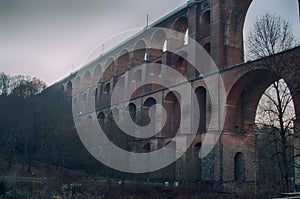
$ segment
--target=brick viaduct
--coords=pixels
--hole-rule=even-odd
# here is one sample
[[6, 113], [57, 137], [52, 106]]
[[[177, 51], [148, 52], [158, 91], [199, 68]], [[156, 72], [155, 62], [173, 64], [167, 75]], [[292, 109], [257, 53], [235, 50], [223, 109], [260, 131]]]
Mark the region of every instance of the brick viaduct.
[[[243, 34], [244, 22], [251, 0], [227, 0], [223, 1], [215, 0], [193, 0], [151, 25], [153, 27], [162, 27], [178, 31], [190, 37], [199, 43], [210, 55], [216, 64], [223, 80], [226, 94], [225, 111], [226, 115], [222, 134], [213, 150], [206, 158], [199, 160], [196, 155], [206, 134], [210, 133], [208, 127], [211, 115], [211, 101], [203, 76], [189, 68], [186, 58], [190, 56], [197, 56], [197, 51], [191, 55], [184, 51], [186, 45], [190, 45], [185, 36], [167, 38], [163, 31], [159, 31], [148, 34], [146, 28], [136, 35], [100, 57], [87, 64], [79, 70], [54, 85], [62, 85], [66, 94], [72, 98], [72, 103], [77, 105], [78, 109], [73, 111], [74, 116], [85, 117], [105, 123], [109, 120], [110, 106], [110, 96], [117, 81], [121, 81], [124, 86], [141, 82], [155, 73], [150, 67], [144, 70], [138, 70], [130, 78], [123, 73], [143, 63], [160, 63], [174, 68], [187, 78], [194, 89], [198, 98], [200, 109], [200, 120], [197, 135], [189, 152], [182, 157], [174, 164], [172, 169], [166, 170], [163, 178], [172, 181], [176, 180], [183, 183], [187, 181], [192, 182], [206, 181], [215, 182], [215, 186], [221, 185], [222, 189], [228, 187], [240, 178], [247, 182], [253, 182], [255, 178], [254, 147], [250, 144], [254, 139], [254, 121], [256, 108], [262, 94], [276, 79], [283, 78], [290, 88], [295, 107], [297, 118], [294, 125], [300, 128], [300, 106], [299, 102], [300, 70], [300, 48], [298, 47], [276, 55], [255, 61], [244, 63], [243, 40]], [[133, 143], [135, 150], [145, 151], [154, 150], [164, 146], [171, 140], [172, 134], [178, 127], [180, 102], [174, 93], [157, 84], [153, 84], [137, 89], [134, 93], [128, 108], [133, 119], [137, 120], [144, 111], [154, 104], [162, 104], [171, 115], [161, 133], [149, 139], [138, 141]], [[266, 65], [267, 60], [278, 59], [282, 57], [288, 58], [288, 62], [278, 68], [271, 65]], [[242, 178], [236, 173], [238, 159], [242, 160], [244, 169]], [[156, 77], [158, 82], [170, 77], [162, 71], [161, 75]], [[97, 113], [97, 118], [88, 115], [93, 108], [94, 100]], [[296, 170], [296, 184], [300, 184], [300, 173]], [[121, 97], [126, 93], [119, 92]], [[168, 52], [175, 50], [176, 54]]]

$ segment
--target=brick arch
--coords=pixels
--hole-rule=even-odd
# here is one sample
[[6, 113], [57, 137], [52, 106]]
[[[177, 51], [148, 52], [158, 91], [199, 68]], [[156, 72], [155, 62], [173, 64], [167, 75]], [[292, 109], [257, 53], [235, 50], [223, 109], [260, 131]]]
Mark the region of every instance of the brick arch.
[[105, 71], [102, 73], [104, 73], [103, 77], [104, 81], [106, 81], [110, 80], [111, 76], [112, 78], [114, 74], [115, 62], [115, 61], [113, 57], [109, 57], [106, 61], [105, 67]]
[[81, 89], [81, 80], [80, 76], [77, 76], [76, 80], [75, 78], [74, 87], [75, 93], [78, 93]]
[[82, 90], [85, 90], [91, 86], [91, 75], [89, 71], [86, 71], [84, 74], [82, 82]]
[[228, 8], [227, 16], [226, 19], [225, 38], [226, 54], [227, 52], [226, 59], [226, 64], [227, 66], [234, 65], [234, 64], [242, 62], [244, 60], [243, 43], [243, 31], [245, 19], [248, 10], [252, 1], [253, 0], [246, 0], [242, 1], [238, 0], [232, 0]]
[[224, 127], [224, 132], [249, 133], [253, 133], [253, 126], [255, 119], [256, 109], [258, 105], [260, 99], [265, 90], [276, 80], [281, 78], [273, 72], [269, 70], [263, 69], [256, 69], [246, 73], [238, 79], [230, 90], [227, 97], [226, 104], [226, 115]]
[[171, 91], [166, 94], [164, 99], [163, 102], [163, 106], [166, 111], [167, 117], [166, 122], [163, 128], [162, 127], [162, 132], [163, 136], [171, 137], [175, 135], [177, 132], [180, 126], [181, 116], [181, 110], [180, 105], [181, 101], [181, 97], [179, 93], [175, 91]]
[[126, 72], [128, 68], [129, 60], [130, 56], [128, 51], [127, 49], [123, 49], [120, 53], [116, 61], [117, 67], [117, 71], [118, 75], [122, 74]]
[[102, 69], [100, 64], [97, 64], [94, 69], [92, 77], [92, 86], [97, 86], [97, 85], [100, 81], [102, 74]]
[[175, 20], [171, 27], [171, 29], [177, 31], [178, 33], [179, 34], [174, 34], [170, 40], [170, 44], [169, 45], [172, 51], [173, 50], [177, 49], [183, 46], [188, 42], [186, 40], [185, 42], [186, 36], [187, 32], [188, 34], [189, 27], [188, 18], [184, 16], [182, 16]]
[[149, 55], [151, 60], [155, 59], [159, 57], [161, 57], [162, 54], [165, 49], [164, 48], [166, 44], [167, 40], [165, 31], [161, 29], [154, 32], [151, 37], [150, 44]]
[[210, 35], [210, 18], [211, 18], [210, 16], [211, 14], [209, 9], [208, 9], [204, 11], [203, 12], [200, 17], [200, 36], [203, 37]]
[[133, 60], [133, 66], [138, 66], [142, 64], [145, 60], [147, 51], [147, 44], [145, 40], [143, 39], [138, 40], [135, 44], [134, 47], [132, 54]]
[[73, 89], [73, 85], [71, 81], [68, 81], [66, 87], [66, 91], [65, 92], [68, 97], [71, 97], [72, 95], [73, 90], [72, 92]]

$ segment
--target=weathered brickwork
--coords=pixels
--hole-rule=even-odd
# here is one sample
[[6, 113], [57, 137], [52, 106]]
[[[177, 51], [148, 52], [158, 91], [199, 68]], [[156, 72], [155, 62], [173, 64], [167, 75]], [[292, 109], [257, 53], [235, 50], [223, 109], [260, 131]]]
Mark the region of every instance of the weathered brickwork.
[[[183, 48], [186, 44], [183, 38], [175, 40], [169, 40], [164, 48], [166, 37], [161, 31], [153, 34], [161, 38], [158, 43], [150, 43], [149, 49], [143, 39], [150, 36], [142, 33], [133, 38], [134, 42], [124, 43], [85, 66], [74, 74], [57, 83], [63, 86], [67, 95], [73, 99], [70, 103], [76, 104], [79, 110], [73, 110], [73, 114], [77, 117], [88, 117], [90, 112], [95, 108], [91, 102], [94, 100], [98, 116], [90, 119], [97, 120], [104, 125], [112, 125], [110, 105], [110, 97], [117, 81], [121, 81], [123, 86], [119, 93], [121, 97], [127, 94], [121, 91], [126, 91], [128, 87], [136, 82], [143, 82], [150, 75], [154, 74], [150, 66], [146, 71], [138, 71], [131, 77], [121, 76], [127, 71], [143, 63], [159, 63], [173, 67], [188, 78], [196, 93], [200, 108], [200, 123], [197, 135], [192, 145], [186, 153], [173, 164], [161, 170], [147, 174], [149, 179], [153, 181], [168, 181], [173, 184], [177, 180], [180, 185], [185, 184], [214, 187], [223, 191], [235, 190], [240, 188], [247, 189], [248, 184], [252, 189], [255, 178], [254, 171], [254, 121], [256, 108], [262, 93], [270, 84], [280, 76], [289, 86], [295, 102], [300, 102], [299, 88], [300, 84], [299, 74], [300, 60], [300, 47], [279, 54], [289, 58], [291, 62], [282, 68], [286, 72], [279, 75], [272, 66], [267, 67], [263, 64], [264, 60], [260, 60], [249, 63], [243, 63], [243, 27], [246, 14], [252, 0], [246, 0], [197, 0], [190, 0], [186, 5], [156, 22], [151, 26], [173, 29], [188, 35], [202, 45], [211, 56], [219, 69], [223, 80], [226, 94], [226, 112], [224, 128], [216, 130], [222, 131], [222, 135], [211, 152], [203, 159], [198, 159], [198, 153], [209, 126], [211, 115], [211, 103], [207, 86], [197, 71], [193, 70], [185, 60], [187, 56], [198, 56], [198, 50], [188, 55]], [[109, 131], [111, 139], [123, 148], [127, 150], [142, 152], [149, 152], [163, 147], [171, 141], [174, 133], [178, 128], [180, 119], [180, 103], [175, 94], [157, 84], [146, 86], [135, 91], [128, 107], [132, 118], [137, 124], [145, 122], [150, 107], [154, 104], [161, 104], [171, 113], [172, 119], [168, 120], [160, 133], [152, 138], [140, 140], [116, 137], [113, 130]], [[235, 175], [236, 165], [243, 161], [244, 167], [243, 180], [238, 183]], [[157, 82], [170, 78], [170, 74], [163, 73], [162, 77], [157, 76]], [[298, 122], [300, 110], [300, 103], [296, 103], [295, 107]], [[175, 55], [168, 51], [175, 49], [181, 56]], [[298, 178], [300, 171], [296, 170], [296, 183], [300, 183]], [[188, 135], [182, 135], [182, 140], [187, 139]], [[172, 143], [171, 147], [176, 149], [176, 143]], [[118, 120], [123, 117], [120, 111]], [[96, 88], [91, 87], [95, 82]], [[104, 65], [108, 68], [103, 71]], [[294, 123], [299, 127], [299, 122]], [[276, 55], [268, 59], [280, 56]], [[158, 114], [162, 110], [156, 110]]]

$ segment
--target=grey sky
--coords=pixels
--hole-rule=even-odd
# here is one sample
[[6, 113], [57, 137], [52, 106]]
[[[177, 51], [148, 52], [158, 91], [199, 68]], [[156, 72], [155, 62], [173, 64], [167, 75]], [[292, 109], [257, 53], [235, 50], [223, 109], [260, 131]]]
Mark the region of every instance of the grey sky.
[[[77, 69], [85, 60], [87, 55], [97, 46], [112, 36], [121, 32], [138, 28], [140, 29], [146, 25], [146, 14], [150, 15], [151, 23], [180, 6], [186, 3], [186, 0], [154, 0], [150, 1], [136, 0], [47, 0], [0, 0], [0, 71], [4, 71], [12, 75], [21, 74], [35, 76], [51, 84], [69, 74], [73, 68]], [[298, 12], [298, 5], [296, 0], [254, 0], [249, 10], [247, 18], [247, 26], [252, 23], [255, 18], [265, 12], [276, 12], [292, 23], [298, 40], [300, 40], [300, 32]]]

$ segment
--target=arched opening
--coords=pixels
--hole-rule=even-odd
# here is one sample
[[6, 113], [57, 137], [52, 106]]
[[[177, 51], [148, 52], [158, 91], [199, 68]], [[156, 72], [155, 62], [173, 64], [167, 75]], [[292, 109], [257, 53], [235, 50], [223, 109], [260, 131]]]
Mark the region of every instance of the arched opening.
[[[256, 110], [255, 123], [255, 132], [257, 137], [256, 141], [257, 153], [260, 172], [264, 174], [260, 177], [260, 181], [267, 182], [270, 180], [281, 182], [283, 190], [291, 185], [287, 176], [294, 176], [293, 168], [295, 165], [294, 161], [289, 161], [294, 159], [297, 153], [295, 149], [298, 146], [294, 146], [298, 139], [294, 132], [294, 121], [296, 121], [296, 115], [292, 95], [286, 83], [282, 78], [272, 83], [264, 92], [260, 99]], [[270, 168], [272, 168], [272, 172], [269, 172]]]
[[83, 104], [83, 106], [86, 106], [87, 100], [87, 94], [85, 92], [82, 97], [82, 100], [81, 100]]
[[106, 65], [105, 69], [106, 68], [104, 72], [104, 81], [108, 81], [109, 80], [113, 77], [115, 68], [115, 63], [113, 58], [111, 56], [106, 62], [105, 67]]
[[132, 120], [135, 122], [137, 122], [136, 119], [136, 105], [134, 103], [130, 103], [128, 106], [128, 110]]
[[197, 132], [198, 134], [206, 132], [206, 116], [207, 110], [206, 110], [207, 105], [206, 100], [206, 89], [203, 87], [198, 87], [195, 92], [197, 97], [198, 105], [199, 107], [200, 119]]
[[73, 90], [72, 86], [72, 82], [70, 81], [68, 81], [66, 88], [66, 93], [67, 97], [72, 97], [72, 88]]
[[[274, 175], [279, 176], [283, 187], [282, 191], [287, 191], [286, 188], [290, 186], [290, 182], [289, 177], [294, 177], [294, 165], [293, 161], [288, 162], [285, 160], [292, 160], [294, 157], [295, 144], [298, 145], [294, 140], [295, 136], [293, 132], [297, 132], [297, 112], [299, 105], [294, 103], [294, 107], [289, 105], [294, 99], [299, 99], [295, 93], [295, 81], [291, 80], [289, 75], [285, 79], [288, 86], [292, 88], [289, 92], [287, 86], [280, 86], [281, 78], [269, 69], [253, 69], [248, 72], [244, 72], [244, 74], [240, 74], [240, 78], [236, 80], [228, 94], [227, 100], [225, 125], [223, 130], [236, 134], [241, 133], [246, 133], [253, 136], [253, 144], [257, 150], [258, 166], [261, 172], [267, 172], [259, 174], [262, 176], [269, 173], [265, 166], [270, 164], [274, 170]], [[263, 100], [262, 95], [263, 97], [271, 84], [277, 87], [277, 91], [269, 91], [269, 95], [264, 103], [260, 113], [258, 109]], [[294, 113], [291, 116], [291, 111], [288, 111], [290, 116], [280, 122], [280, 117], [283, 118], [284, 114], [283, 110], [293, 110]], [[291, 71], [288, 64], [281, 68], [276, 68], [276, 71], [283, 69], [284, 70]], [[275, 165], [280, 163], [282, 167], [278, 166], [275, 170]], [[286, 77], [287, 73], [283, 72], [282, 75]], [[277, 118], [271, 115], [275, 113]], [[256, 122], [260, 120], [264, 122]], [[288, 124], [291, 126], [284, 126]], [[270, 160], [275, 161], [271, 163]], [[281, 172], [276, 172], [281, 170]]]
[[129, 53], [128, 51], [124, 49], [120, 54], [117, 60], [117, 71], [118, 75], [120, 75], [126, 72], [128, 68], [129, 60]]
[[[148, 125], [150, 122], [150, 116], [153, 119], [157, 118], [156, 117], [156, 109], [154, 108], [153, 107], [150, 113], [150, 108], [154, 105], [156, 104], [156, 100], [152, 97], [148, 98], [143, 104], [142, 111], [142, 117], [143, 125]], [[151, 124], [153, 124], [153, 126], [151, 126], [151, 129], [155, 129], [155, 122]]]
[[85, 72], [82, 83], [82, 90], [85, 90], [89, 88], [91, 83], [91, 76], [89, 71], [88, 71], [86, 72]]
[[175, 135], [179, 129], [181, 116], [180, 101], [181, 100], [177, 98], [177, 96], [181, 96], [177, 93], [175, 95], [175, 92], [171, 91], [166, 96], [163, 101], [163, 106], [166, 111], [167, 117], [166, 122], [162, 130], [162, 135], [164, 136], [171, 137]]
[[208, 52], [206, 53], [210, 54], [210, 43], [207, 43], [203, 45], [203, 48]]
[[166, 45], [166, 33], [162, 30], [158, 30], [152, 35], [151, 39], [149, 52], [150, 60], [154, 60], [162, 56], [162, 52], [164, 52], [164, 45]]
[[178, 32], [177, 34], [173, 35], [173, 37], [171, 39], [171, 43], [170, 45], [172, 50], [175, 50], [187, 44], [188, 42], [188, 18], [184, 17], [180, 17], [180, 18], [176, 20], [172, 26], [172, 29]]
[[[97, 86], [98, 84], [101, 80], [100, 80], [102, 72], [101, 74], [101, 66], [98, 64], [97, 64], [94, 70], [93, 75], [92, 82], [92, 86]], [[103, 80], [103, 77], [102, 78]]]
[[133, 66], [138, 66], [142, 64], [146, 59], [145, 59], [147, 56], [146, 52], [147, 54], [146, 44], [144, 40], [140, 40], [135, 44], [133, 54]]
[[245, 170], [245, 164], [244, 155], [240, 152], [238, 152], [234, 157], [234, 180], [237, 181], [244, 181], [246, 179]]
[[81, 88], [81, 79], [78, 75], [77, 78], [75, 80], [75, 90], [74, 88], [75, 92], [76, 93], [80, 92]]
[[239, 78], [231, 89], [229, 93], [227, 98], [226, 111], [226, 117], [224, 126], [223, 130], [229, 132], [242, 133], [250, 133], [254, 132], [254, 128], [256, 109], [260, 98], [264, 92], [272, 83], [280, 78], [274, 73], [270, 71], [261, 69], [262, 70], [254, 70], [243, 75]]
[[210, 34], [210, 10], [205, 10], [207, 11], [204, 11], [200, 18], [200, 36], [202, 37], [209, 36]]
[[191, 164], [190, 169], [191, 170], [190, 177], [191, 178], [197, 183], [199, 183], [201, 180], [201, 170], [202, 168], [201, 163], [201, 159], [199, 157], [199, 153], [202, 146], [202, 142], [197, 142], [196, 145], [195, 143], [191, 149], [192, 151], [191, 158], [191, 162], [192, 160], [193, 164]]

